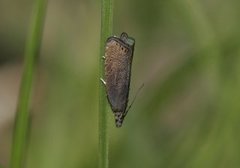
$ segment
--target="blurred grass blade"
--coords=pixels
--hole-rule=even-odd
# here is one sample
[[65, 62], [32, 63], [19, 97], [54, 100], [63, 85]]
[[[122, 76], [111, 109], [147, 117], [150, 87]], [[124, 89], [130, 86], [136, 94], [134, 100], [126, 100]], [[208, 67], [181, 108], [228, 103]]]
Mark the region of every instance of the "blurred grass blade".
[[31, 94], [33, 77], [34, 71], [36, 67], [36, 62], [41, 42], [43, 26], [44, 24], [44, 18], [47, 4], [47, 0], [36, 0], [31, 25], [29, 32], [28, 38], [26, 44], [24, 59], [24, 65], [22, 77], [21, 82], [19, 97], [16, 116], [15, 121], [15, 127], [13, 133], [13, 138], [10, 165], [11, 168], [19, 168], [24, 167], [24, 161], [26, 154], [26, 147], [28, 130], [29, 122], [29, 107]]
[[[106, 107], [106, 98], [105, 89], [99, 79], [99, 131], [99, 168], [107, 168], [108, 166], [108, 127], [107, 129], [108, 117]], [[101, 30], [100, 45], [99, 70], [99, 77], [103, 79], [104, 73], [104, 63], [102, 57], [104, 54], [105, 42], [107, 38], [108, 37], [112, 34], [113, 16], [113, 0], [101, 0]]]

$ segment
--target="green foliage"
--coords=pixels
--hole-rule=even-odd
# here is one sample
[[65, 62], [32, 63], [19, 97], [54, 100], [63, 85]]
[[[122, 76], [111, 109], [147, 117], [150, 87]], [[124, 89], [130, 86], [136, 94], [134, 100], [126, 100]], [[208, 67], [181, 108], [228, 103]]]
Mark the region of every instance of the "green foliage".
[[27, 41], [24, 60], [24, 68], [22, 77], [19, 97], [14, 130], [13, 136], [12, 149], [10, 165], [11, 168], [19, 168], [24, 167], [24, 162], [26, 155], [26, 150], [28, 138], [30, 118], [29, 120], [29, 110], [31, 93], [34, 73], [36, 65], [36, 60], [37, 58], [42, 36], [42, 32], [44, 20], [46, 5], [47, 0], [38, 0], [35, 7], [34, 12], [32, 23], [29, 33], [29, 37]]

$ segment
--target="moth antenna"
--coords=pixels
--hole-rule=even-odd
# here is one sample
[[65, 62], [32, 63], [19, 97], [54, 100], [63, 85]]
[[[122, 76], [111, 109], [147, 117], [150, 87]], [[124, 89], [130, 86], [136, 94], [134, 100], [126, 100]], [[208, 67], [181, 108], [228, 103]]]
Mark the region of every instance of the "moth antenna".
[[137, 96], [141, 90], [144, 86], [144, 82], [139, 88], [136, 93], [134, 97], [134, 98], [131, 103], [128, 107], [124, 114], [124, 118], [126, 116], [128, 112], [131, 108], [136, 99]]

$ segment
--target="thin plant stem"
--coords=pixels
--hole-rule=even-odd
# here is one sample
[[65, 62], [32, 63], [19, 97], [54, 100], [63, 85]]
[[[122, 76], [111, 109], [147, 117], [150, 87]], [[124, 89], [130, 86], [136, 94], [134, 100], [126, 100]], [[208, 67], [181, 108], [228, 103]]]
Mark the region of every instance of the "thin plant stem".
[[19, 96], [16, 116], [15, 119], [15, 125], [13, 133], [12, 148], [11, 153], [10, 168], [20, 168], [24, 167], [24, 161], [26, 157], [26, 146], [28, 138], [29, 122], [29, 110], [31, 94], [33, 79], [34, 72], [36, 68], [36, 62], [40, 47], [45, 16], [47, 4], [47, 0], [36, 0], [35, 5], [33, 12], [28, 38], [26, 44], [24, 59], [24, 64]]
[[[103, 85], [99, 79], [99, 131], [99, 168], [108, 168], [108, 119], [108, 115], [106, 107], [106, 96], [105, 89]], [[107, 38], [108, 37], [112, 34], [113, 20], [113, 0], [101, 0], [101, 27], [100, 48], [99, 68], [100, 67], [99, 73], [99, 77], [103, 79], [104, 73], [104, 62], [102, 58], [102, 56], [104, 56], [105, 43]]]

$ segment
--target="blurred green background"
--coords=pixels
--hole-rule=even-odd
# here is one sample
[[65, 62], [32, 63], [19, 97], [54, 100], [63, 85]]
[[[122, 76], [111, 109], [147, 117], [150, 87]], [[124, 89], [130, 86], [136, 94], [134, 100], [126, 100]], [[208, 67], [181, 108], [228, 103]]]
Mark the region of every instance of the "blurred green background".
[[[148, 168], [240, 168], [240, 138], [238, 134], [240, 129], [240, 27], [240, 1], [236, 0], [225, 1], [221, 0], [204, 1], [196, 0], [114, 0], [114, 34], [119, 35], [122, 31], [126, 32], [136, 40], [135, 51], [132, 70], [132, 78], [130, 96], [130, 102], [141, 84], [145, 85], [127, 116], [121, 129], [115, 128], [113, 117], [109, 107], [109, 127], [110, 131], [109, 160], [110, 168]], [[31, 130], [26, 167], [31, 168], [96, 168], [98, 163], [98, 85], [100, 26], [100, 1], [92, 0], [53, 0], [49, 1], [45, 24], [44, 33], [37, 71], [35, 76], [31, 112]], [[11, 142], [11, 135], [22, 67], [24, 50], [33, 4], [31, 0], [0, 0], [0, 165], [8, 166]]]

